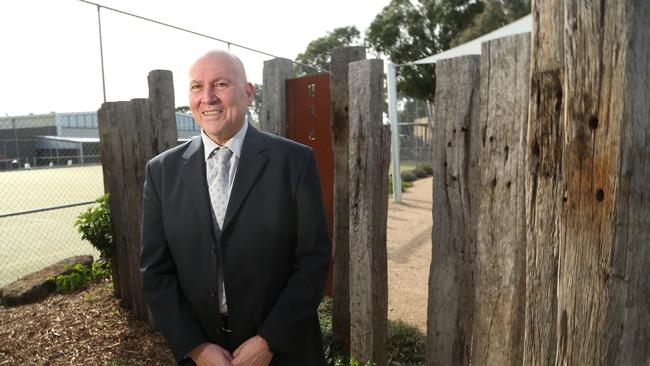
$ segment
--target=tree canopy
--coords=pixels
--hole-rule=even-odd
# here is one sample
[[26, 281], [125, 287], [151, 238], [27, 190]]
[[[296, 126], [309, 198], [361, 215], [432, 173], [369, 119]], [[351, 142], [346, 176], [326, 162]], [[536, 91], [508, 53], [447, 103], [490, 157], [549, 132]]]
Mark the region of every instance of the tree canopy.
[[[402, 96], [432, 101], [435, 93], [435, 65], [403, 65], [448, 49], [494, 30], [525, 15], [530, 12], [530, 0], [392, 0], [374, 19], [366, 31], [364, 44], [374, 52], [386, 56], [395, 64], [402, 64], [397, 73], [397, 87]], [[328, 70], [331, 51], [337, 47], [353, 45], [359, 40], [360, 34], [356, 27], [350, 26], [336, 29], [309, 43], [305, 52], [298, 55], [297, 59], [301, 62], [316, 65], [324, 70]]]
[[334, 48], [353, 45], [360, 39], [360, 31], [354, 26], [338, 27], [324, 36], [311, 41], [308, 45], [304, 53], [298, 54], [297, 59], [300, 62], [311, 65], [315, 65], [323, 70], [328, 70], [331, 56], [331, 52]]
[[[409, 0], [393, 0], [373, 20], [366, 33], [366, 42], [374, 51], [386, 55], [394, 64], [406, 64], [447, 49], [460, 32], [470, 26], [472, 19], [483, 10], [483, 3], [469, 0], [420, 0], [416, 2]], [[435, 65], [421, 65], [419, 66], [403, 66], [399, 68], [397, 78], [397, 86], [399, 91], [406, 96], [419, 99], [432, 100], [435, 92]]]

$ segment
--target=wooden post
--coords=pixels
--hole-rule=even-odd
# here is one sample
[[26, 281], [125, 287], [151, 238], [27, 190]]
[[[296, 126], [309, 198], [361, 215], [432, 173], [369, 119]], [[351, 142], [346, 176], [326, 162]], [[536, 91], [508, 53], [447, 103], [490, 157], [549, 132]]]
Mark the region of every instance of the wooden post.
[[387, 257], [386, 238], [388, 195], [388, 167], [390, 143], [386, 129], [382, 127], [383, 86], [383, 62], [379, 60], [365, 60], [349, 63], [349, 86], [350, 106], [349, 110], [350, 130], [349, 152], [350, 186], [350, 239], [350, 288], [351, 356], [355, 357], [363, 363], [371, 359], [379, 366], [385, 366], [387, 362]]
[[561, 164], [563, 125], [562, 110], [563, 106], [564, 54], [563, 36], [564, 32], [563, 0], [533, 0], [532, 7], [533, 26], [532, 31], [531, 67], [527, 149], [527, 172], [525, 176], [526, 212], [526, 304], [524, 347], [524, 365], [550, 365], [555, 363], [557, 308], [557, 265], [560, 234], [560, 211], [562, 203], [562, 183]]
[[479, 159], [481, 145], [479, 125], [480, 89], [480, 56], [467, 56], [439, 61], [436, 66], [436, 110], [433, 134], [433, 194], [432, 259], [430, 267], [427, 330], [426, 365], [469, 365], [472, 334], [472, 321], [474, 305], [474, 277], [477, 219], [479, 205], [478, 186], [480, 180]]
[[113, 285], [116, 297], [121, 300], [121, 305], [125, 308], [130, 309], [132, 305], [129, 283], [130, 276], [128, 271], [126, 242], [116, 235], [122, 230], [117, 228], [122, 224], [117, 218], [122, 216], [120, 209], [123, 205], [123, 199], [120, 194], [112, 195], [113, 191], [124, 186], [123, 170], [120, 163], [116, 161], [115, 156], [124, 150], [121, 131], [117, 123], [121, 121], [132, 120], [133, 118], [129, 102], [104, 102], [98, 112], [98, 125], [100, 140], [100, 146], [105, 192], [111, 194], [110, 200], [111, 218], [113, 230], [114, 246], [114, 252], [112, 260], [112, 269]]
[[349, 128], [348, 109], [349, 105], [348, 92], [348, 64], [354, 61], [363, 60], [366, 56], [364, 47], [343, 47], [332, 50], [330, 69], [331, 79], [332, 112], [331, 127], [334, 168], [333, 237], [333, 291], [332, 334], [334, 346], [348, 355], [350, 350], [350, 321], [349, 258], [350, 252], [349, 243]]
[[104, 103], [98, 113], [102, 162], [105, 181], [105, 191], [110, 193], [110, 200], [114, 237], [116, 248], [114, 267], [118, 280], [119, 293], [123, 306], [132, 310], [138, 319], [148, 320], [148, 311], [142, 293], [142, 285], [139, 267], [142, 197], [145, 164], [152, 157], [177, 143], [177, 137], [174, 107], [172, 74], [168, 71], [156, 70], [149, 74], [151, 101], [144, 99], [135, 99], [129, 102], [114, 102]]
[[476, 266], [476, 287], [472, 355], [472, 365], [522, 365], [525, 300], [525, 220], [524, 171], [529, 87], [530, 33], [498, 39], [483, 43], [481, 61], [481, 136], [483, 147], [480, 162], [481, 177], [480, 186], [480, 212], [478, 220]]
[[650, 361], [650, 204], [648, 197], [650, 176], [650, 50], [650, 7], [646, 1], [631, 0], [611, 1], [593, 1], [565, 0], [565, 42], [566, 62], [564, 115], [566, 119], [562, 163], [564, 187], [558, 281], [558, 331], [556, 364], [621, 365], [647, 365]]
[[293, 76], [293, 64], [290, 60], [282, 58], [276, 58], [264, 62], [263, 75], [262, 106], [260, 120], [260, 129], [267, 132], [282, 136], [286, 136], [286, 110], [285, 83], [286, 79]]
[[148, 156], [153, 157], [159, 153], [177, 145], [178, 141], [178, 130], [176, 121], [175, 102], [175, 97], [172, 72], [168, 70], [152, 70], [148, 76], [149, 98], [148, 97], [151, 119], [152, 123], [149, 127], [155, 127], [151, 132], [151, 138], [144, 134], [142, 135], [148, 138], [152, 141], [145, 141], [145, 148], [150, 148], [154, 150], [143, 151], [145, 157]]

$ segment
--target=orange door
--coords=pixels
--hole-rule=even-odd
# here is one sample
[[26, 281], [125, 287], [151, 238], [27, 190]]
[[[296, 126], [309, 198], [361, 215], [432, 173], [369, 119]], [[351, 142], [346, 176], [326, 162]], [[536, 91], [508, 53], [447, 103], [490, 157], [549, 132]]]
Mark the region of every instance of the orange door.
[[[286, 137], [313, 148], [319, 173], [322, 192], [328, 223], [328, 229], [331, 239], [333, 231], [333, 161], [332, 142], [330, 128], [331, 107], [330, 86], [330, 78], [329, 73], [325, 73], [286, 80]], [[327, 283], [326, 294], [331, 295], [331, 265]]]

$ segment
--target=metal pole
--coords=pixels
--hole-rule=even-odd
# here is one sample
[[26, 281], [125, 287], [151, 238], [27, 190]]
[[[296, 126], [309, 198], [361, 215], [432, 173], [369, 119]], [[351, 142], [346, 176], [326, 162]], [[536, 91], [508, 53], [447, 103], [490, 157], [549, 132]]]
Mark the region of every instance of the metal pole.
[[15, 120], [16, 119], [12, 118], [12, 128], [14, 133], [14, 137], [16, 150], [16, 161], [17, 159], [20, 163], [21, 156], [20, 158], [20, 150], [17, 133], [15, 122]]
[[105, 78], [104, 64], [103, 47], [102, 35], [101, 16], [101, 8], [98, 4], [97, 7], [98, 16], [99, 38], [100, 51], [101, 67], [102, 81], [103, 97], [103, 101], [106, 102]]
[[393, 197], [395, 202], [401, 202], [401, 182], [400, 163], [399, 128], [397, 122], [397, 102], [396, 79], [396, 74], [395, 65], [392, 63], [387, 63], [387, 70], [388, 75], [387, 80], [387, 85], [389, 101], [389, 118], [391, 126], [391, 157], [392, 173]]

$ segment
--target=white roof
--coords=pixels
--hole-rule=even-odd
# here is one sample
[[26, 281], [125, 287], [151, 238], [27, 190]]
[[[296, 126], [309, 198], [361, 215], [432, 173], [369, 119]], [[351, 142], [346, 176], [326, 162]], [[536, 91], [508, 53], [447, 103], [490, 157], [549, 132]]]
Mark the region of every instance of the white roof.
[[531, 32], [532, 26], [532, 15], [528, 15], [524, 17], [489, 33], [463, 44], [434, 55], [416, 61], [411, 64], [427, 64], [436, 63], [438, 60], [457, 57], [465, 55], [481, 55], [481, 44], [487, 41], [503, 37], [522, 33]]
[[37, 138], [48, 140], [65, 142], [78, 143], [97, 143], [99, 142], [99, 138], [95, 137], [76, 137], [56, 136], [34, 136]]

